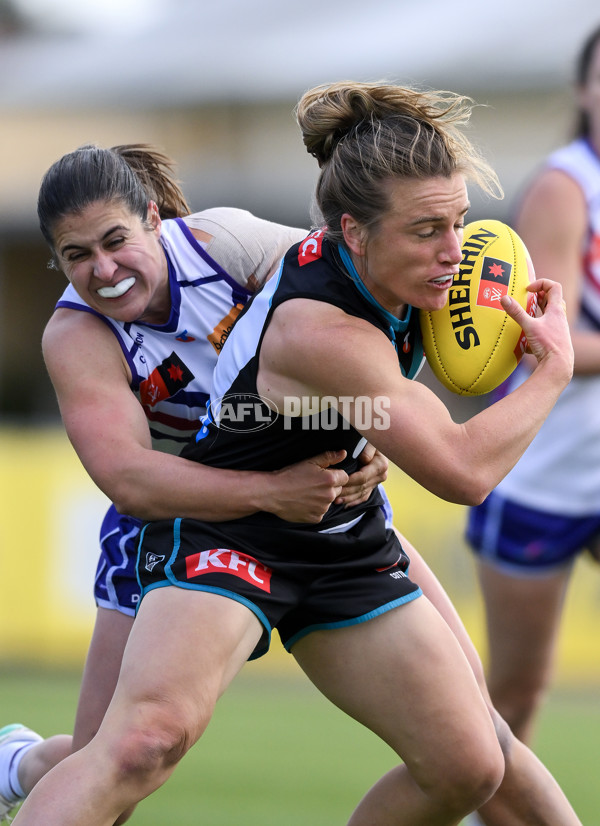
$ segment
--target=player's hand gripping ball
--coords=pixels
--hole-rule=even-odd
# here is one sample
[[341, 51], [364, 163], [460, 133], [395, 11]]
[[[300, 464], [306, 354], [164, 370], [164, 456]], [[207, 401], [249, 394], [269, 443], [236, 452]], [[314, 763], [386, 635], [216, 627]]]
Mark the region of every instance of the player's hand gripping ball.
[[520, 326], [506, 313], [499, 300], [506, 293], [518, 302], [533, 317], [537, 307], [537, 296], [525, 289], [535, 276], [530, 256], [523, 242], [511, 228], [499, 221], [490, 219], [469, 223], [464, 230], [460, 271], [455, 277], [444, 308], [432, 312], [420, 311], [420, 321], [426, 358], [434, 374], [445, 387], [458, 394], [473, 396], [489, 393], [505, 380], [517, 365], [526, 349], [526, 340]]

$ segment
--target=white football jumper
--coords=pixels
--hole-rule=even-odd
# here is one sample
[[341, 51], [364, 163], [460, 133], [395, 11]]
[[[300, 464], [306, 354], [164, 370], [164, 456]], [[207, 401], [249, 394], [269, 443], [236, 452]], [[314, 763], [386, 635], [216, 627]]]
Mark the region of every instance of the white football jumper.
[[[600, 512], [600, 374], [592, 375], [575, 375], [561, 396], [536, 437], [514, 468], [497, 487], [498, 494], [528, 507], [573, 516], [593, 515]], [[589, 224], [585, 245], [581, 252], [583, 279], [580, 308], [576, 324], [578, 328], [600, 331], [600, 159], [586, 140], [579, 139], [549, 155], [547, 167], [564, 171], [580, 186], [587, 203]], [[525, 370], [519, 368], [507, 382], [510, 391], [526, 378]]]

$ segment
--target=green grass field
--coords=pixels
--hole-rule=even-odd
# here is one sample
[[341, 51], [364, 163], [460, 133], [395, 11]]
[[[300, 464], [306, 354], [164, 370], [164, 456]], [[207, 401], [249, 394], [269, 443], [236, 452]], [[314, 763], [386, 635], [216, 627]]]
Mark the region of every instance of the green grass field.
[[[250, 663], [220, 702], [212, 722], [201, 743], [186, 756], [169, 782], [140, 806], [130, 823], [134, 826], [308, 826], [343, 826], [362, 792], [395, 762], [390, 749], [323, 699], [313, 687], [288, 664], [280, 674], [258, 663]], [[600, 826], [600, 787], [597, 777], [600, 742], [600, 704], [596, 695], [554, 692], [542, 716], [537, 751], [565, 789], [585, 826]], [[1, 665], [0, 692], [1, 724], [20, 720], [46, 736], [71, 729], [78, 689], [78, 676], [65, 672], [15, 670]]]

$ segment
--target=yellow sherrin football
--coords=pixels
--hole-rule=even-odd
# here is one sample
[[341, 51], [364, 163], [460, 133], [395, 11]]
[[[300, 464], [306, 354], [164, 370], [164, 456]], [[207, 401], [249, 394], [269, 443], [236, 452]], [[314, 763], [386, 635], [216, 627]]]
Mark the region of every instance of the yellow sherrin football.
[[505, 380], [517, 365], [526, 347], [526, 340], [520, 326], [507, 315], [500, 302], [501, 295], [507, 294], [517, 300], [530, 315], [536, 315], [537, 297], [525, 289], [535, 278], [532, 262], [524, 243], [512, 228], [498, 220], [485, 219], [469, 223], [464, 230], [460, 270], [449, 291], [448, 300], [444, 308], [433, 312], [421, 311], [420, 318], [425, 354], [433, 373], [446, 388], [458, 394], [473, 396], [490, 392]]

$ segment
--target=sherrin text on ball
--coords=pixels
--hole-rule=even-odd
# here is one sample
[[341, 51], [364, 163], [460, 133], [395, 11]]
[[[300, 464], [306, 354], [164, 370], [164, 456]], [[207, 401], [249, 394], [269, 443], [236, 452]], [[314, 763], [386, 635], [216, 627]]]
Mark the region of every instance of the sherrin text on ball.
[[536, 278], [532, 263], [524, 243], [512, 228], [498, 220], [485, 219], [469, 223], [464, 230], [460, 270], [449, 291], [448, 300], [443, 309], [430, 312], [421, 310], [420, 317], [424, 348], [427, 360], [435, 376], [446, 388], [458, 394], [473, 396], [489, 393], [505, 380], [517, 365], [526, 349], [526, 339], [520, 327], [505, 311], [500, 300], [503, 295], [512, 296], [531, 316], [536, 315], [537, 295], [527, 291], [527, 285]]

